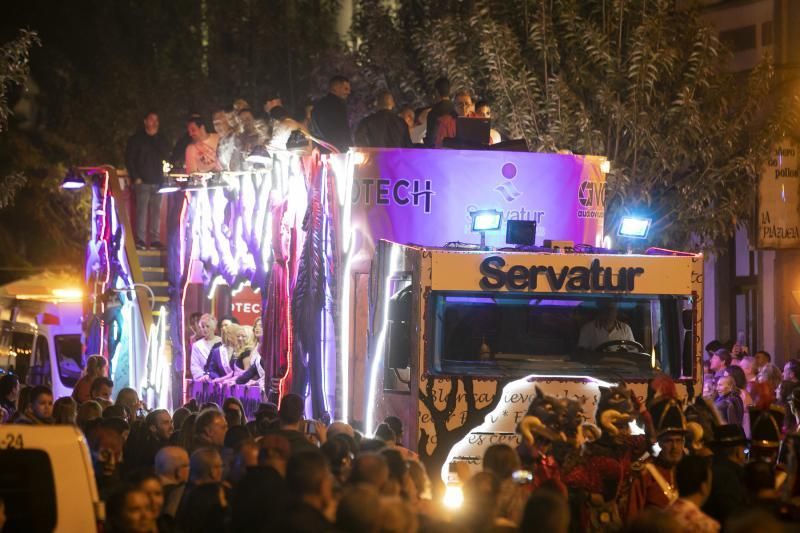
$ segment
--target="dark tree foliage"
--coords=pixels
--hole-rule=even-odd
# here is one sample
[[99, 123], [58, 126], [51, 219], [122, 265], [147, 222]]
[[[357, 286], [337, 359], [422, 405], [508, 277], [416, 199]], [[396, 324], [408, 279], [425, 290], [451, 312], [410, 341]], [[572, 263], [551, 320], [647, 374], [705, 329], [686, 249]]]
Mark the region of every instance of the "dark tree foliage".
[[[196, 111], [208, 117], [213, 110], [230, 107], [235, 98], [245, 98], [258, 113], [267, 94], [279, 93], [290, 110], [302, 116], [303, 103], [324, 93], [314, 69], [340, 40], [334, 30], [339, 3], [334, 0], [297, 0], [290, 2], [183, 0], [76, 0], [68, 2], [29, 0], [4, 11], [0, 26], [0, 44], [19, 37], [19, 28], [33, 28], [43, 44], [30, 52], [30, 77], [22, 70], [11, 71], [11, 82], [25, 81], [25, 90], [18, 88], [8, 93], [8, 103], [15, 112], [0, 139], [0, 177], [16, 172], [15, 186], [22, 187], [22, 176], [28, 179], [12, 206], [0, 211], [0, 247], [15, 254], [0, 254], [0, 266], [24, 267], [34, 265], [70, 264], [80, 267], [88, 229], [88, 193], [61, 193], [57, 187], [68, 166], [102, 164], [122, 166], [126, 140], [141, 124], [142, 115], [151, 108], [160, 114], [162, 132], [172, 141], [183, 133], [186, 116]], [[12, 57], [4, 54], [0, 62], [0, 72], [6, 72], [3, 60]]]
[[652, 244], [711, 250], [725, 243], [740, 223], [749, 219], [753, 211], [755, 183], [770, 141], [778, 139], [798, 122], [793, 101], [760, 113], [773, 86], [774, 74], [768, 59], [747, 76], [736, 76], [727, 71], [729, 55], [715, 35], [691, 10], [676, 10], [672, 0], [491, 0], [466, 2], [399, 0], [391, 9], [378, 0], [360, 0], [353, 32], [358, 64], [366, 71], [373, 86], [386, 86], [417, 104], [423, 102], [437, 76], [448, 75], [454, 90], [464, 88], [491, 102], [496, 127], [509, 137], [526, 139], [532, 150], [601, 154], [613, 161], [607, 196], [606, 232], [613, 233], [620, 216], [629, 212], [645, 212], [654, 219]]

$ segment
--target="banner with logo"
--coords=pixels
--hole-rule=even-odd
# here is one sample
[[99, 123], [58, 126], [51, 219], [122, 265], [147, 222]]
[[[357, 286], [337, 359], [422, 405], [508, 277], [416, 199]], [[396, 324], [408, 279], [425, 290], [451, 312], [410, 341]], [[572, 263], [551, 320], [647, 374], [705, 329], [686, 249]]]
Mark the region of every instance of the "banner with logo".
[[[359, 163], [355, 168], [352, 195], [352, 216], [356, 237], [353, 272], [367, 271], [378, 239], [386, 239], [403, 244], [442, 246], [449, 242], [480, 243], [480, 235], [471, 231], [471, 211], [495, 208], [503, 213], [501, 230], [486, 233], [487, 246], [505, 247], [506, 220], [532, 220], [537, 222], [536, 245], [542, 245], [544, 239], [565, 240], [598, 246], [602, 243], [605, 200], [605, 175], [600, 168], [603, 157], [536, 153], [415, 149], [360, 149]], [[332, 156], [332, 171], [345, 172], [345, 155]]]
[[800, 248], [800, 213], [798, 209], [798, 187], [800, 187], [800, 165], [798, 161], [798, 146], [788, 140], [773, 146], [769, 158], [762, 171], [759, 183], [758, 224], [757, 248]]

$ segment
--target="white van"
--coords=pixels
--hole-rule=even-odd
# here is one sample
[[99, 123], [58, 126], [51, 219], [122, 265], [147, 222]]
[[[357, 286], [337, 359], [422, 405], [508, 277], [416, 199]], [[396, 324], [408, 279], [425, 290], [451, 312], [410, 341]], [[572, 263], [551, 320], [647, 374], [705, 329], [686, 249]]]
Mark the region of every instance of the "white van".
[[83, 355], [81, 329], [81, 302], [48, 302], [7, 298], [0, 297], [0, 373], [11, 372], [17, 374], [21, 382], [30, 385], [46, 385], [52, 389], [55, 398], [70, 396], [83, 368]]
[[98, 525], [104, 518], [104, 510], [97, 491], [88, 446], [82, 433], [73, 426], [0, 425], [0, 496], [4, 501], [7, 521], [3, 531], [83, 533], [98, 531]]

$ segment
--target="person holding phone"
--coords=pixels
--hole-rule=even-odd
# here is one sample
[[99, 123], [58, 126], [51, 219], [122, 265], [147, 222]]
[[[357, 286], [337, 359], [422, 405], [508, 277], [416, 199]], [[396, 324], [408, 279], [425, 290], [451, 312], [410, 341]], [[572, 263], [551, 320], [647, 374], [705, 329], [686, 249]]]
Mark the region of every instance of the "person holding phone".
[[[315, 444], [323, 444], [326, 440], [326, 428], [324, 424], [318, 421], [304, 420], [304, 400], [296, 394], [288, 394], [282, 399], [278, 415], [281, 428], [269, 433], [283, 435], [289, 443], [292, 455], [304, 451], [313, 451], [318, 449]], [[313, 438], [309, 432], [313, 431]]]

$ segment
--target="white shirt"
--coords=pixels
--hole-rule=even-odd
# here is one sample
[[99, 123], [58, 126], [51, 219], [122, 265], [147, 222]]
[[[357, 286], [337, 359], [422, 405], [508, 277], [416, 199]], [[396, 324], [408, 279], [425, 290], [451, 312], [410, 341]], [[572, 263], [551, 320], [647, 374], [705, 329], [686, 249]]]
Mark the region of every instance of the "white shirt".
[[204, 338], [202, 338], [193, 343], [191, 353], [190, 368], [193, 379], [200, 379], [205, 373], [205, 366], [212, 348], [216, 343], [220, 341], [219, 337], [214, 337], [210, 342]]
[[578, 346], [582, 348], [590, 349], [594, 349], [606, 342], [618, 340], [624, 340], [635, 341], [631, 328], [625, 323], [620, 321], [616, 321], [616, 325], [610, 331], [601, 325], [599, 321], [593, 320], [582, 326], [579, 337]]

